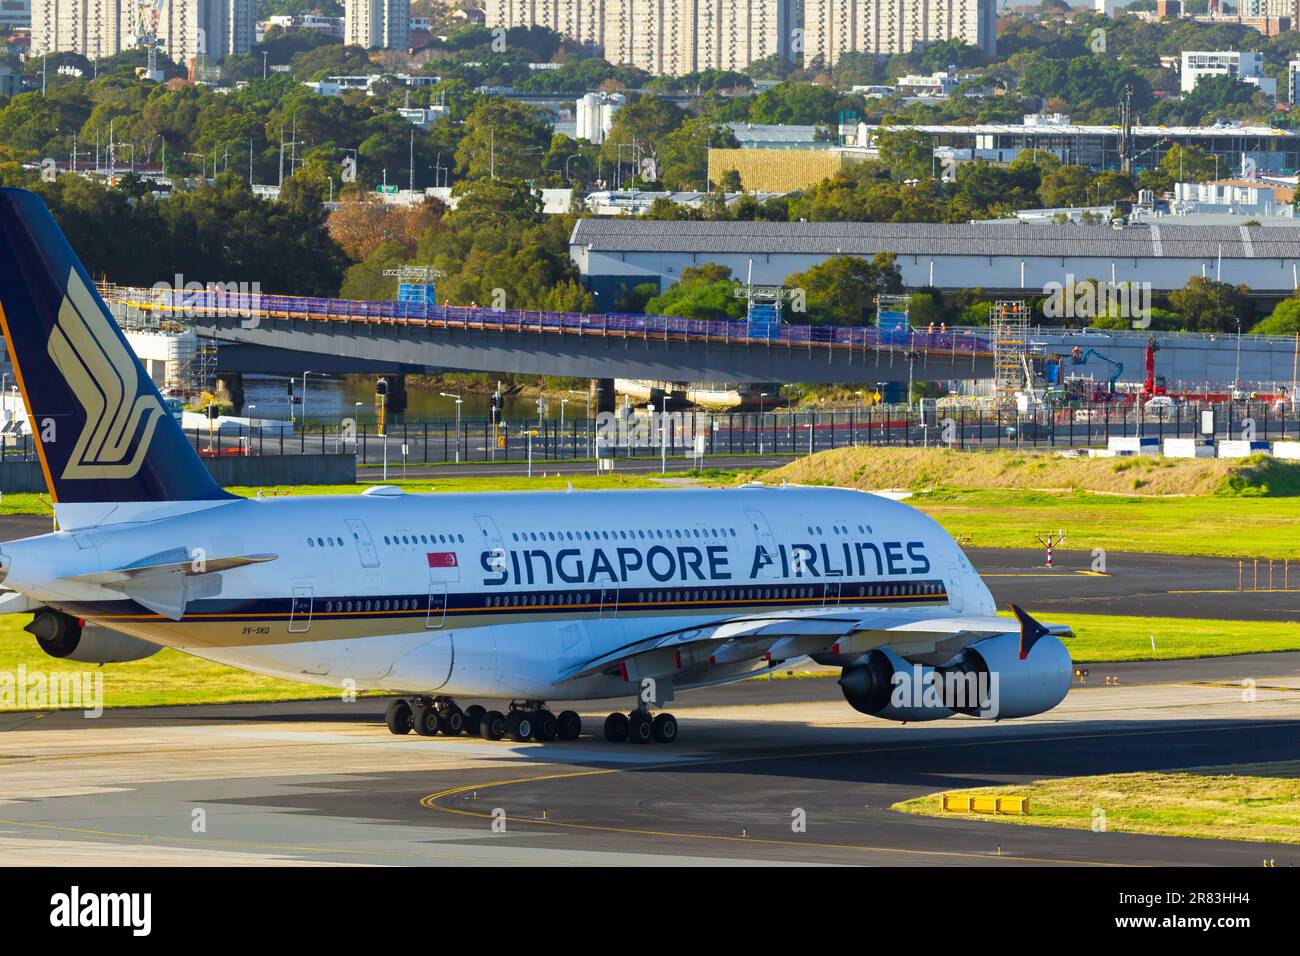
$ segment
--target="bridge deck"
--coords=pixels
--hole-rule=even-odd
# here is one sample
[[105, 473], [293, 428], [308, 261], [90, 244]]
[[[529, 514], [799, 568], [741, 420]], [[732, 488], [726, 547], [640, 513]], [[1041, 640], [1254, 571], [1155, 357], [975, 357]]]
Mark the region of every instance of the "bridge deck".
[[818, 326], [623, 314], [575, 313], [428, 305], [419, 303], [363, 301], [208, 290], [149, 289], [102, 284], [99, 290], [105, 301], [154, 314], [171, 314], [194, 318], [280, 319], [356, 323], [379, 326], [451, 329], [509, 333], [547, 333], [565, 336], [593, 336], [651, 341], [767, 346], [771, 348], [891, 352], [951, 356], [989, 356], [992, 347], [984, 337], [968, 330], [932, 332], [885, 330], [869, 327]]

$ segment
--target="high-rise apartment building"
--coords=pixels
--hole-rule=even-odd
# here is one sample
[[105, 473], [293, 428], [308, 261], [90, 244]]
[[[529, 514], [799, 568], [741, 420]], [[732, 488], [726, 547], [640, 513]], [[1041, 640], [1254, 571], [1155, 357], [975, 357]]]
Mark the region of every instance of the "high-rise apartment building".
[[607, 61], [633, 65], [651, 73], [680, 75], [707, 69], [742, 70], [757, 60], [779, 55], [795, 61], [801, 51], [805, 65], [833, 66], [844, 52], [887, 54], [910, 52], [916, 45], [955, 38], [995, 53], [996, 0], [486, 0], [487, 27], [543, 26], [602, 50]]
[[361, 46], [367, 49], [385, 49], [408, 50], [410, 46], [410, 0], [344, 0], [344, 42], [349, 45]]
[[[149, 8], [133, 0], [32, 0], [32, 53], [74, 52], [95, 59], [112, 56], [134, 45], [148, 23]], [[249, 52], [255, 40], [255, 0], [166, 0], [158, 16], [160, 51], [179, 65], [189, 65], [202, 52], [214, 63], [229, 56]]]
[[957, 39], [993, 55], [996, 51], [996, 0], [804, 0], [804, 62], [806, 66], [833, 66], [843, 53], [904, 54], [920, 44]]
[[130, 11], [134, 9], [134, 0], [33, 0], [31, 7], [31, 50], [33, 54], [72, 52], [94, 59], [116, 55], [134, 32], [129, 21]]

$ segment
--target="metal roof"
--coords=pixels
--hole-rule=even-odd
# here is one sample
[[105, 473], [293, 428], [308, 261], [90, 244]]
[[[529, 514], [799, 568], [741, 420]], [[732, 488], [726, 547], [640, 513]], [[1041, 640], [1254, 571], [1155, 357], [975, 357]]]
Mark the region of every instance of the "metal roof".
[[981, 223], [968, 224], [675, 221], [587, 218], [577, 222], [570, 243], [603, 253], [805, 254], [871, 256], [879, 252], [921, 256], [952, 255], [1027, 257], [1166, 258], [1257, 258], [1300, 259], [1300, 232], [1288, 228], [1200, 225], [1132, 224], [1119, 229], [1106, 225], [1067, 224]]
[[[945, 134], [987, 134], [1044, 136], [1080, 135], [1084, 136], [1119, 135], [1119, 125], [1036, 124], [984, 123], [967, 125], [931, 124], [883, 127], [876, 124], [861, 124], [870, 130], [904, 128], [934, 135]], [[1259, 125], [1229, 125], [1190, 127], [1186, 126], [1151, 126], [1139, 125], [1134, 127], [1134, 134], [1140, 136], [1206, 137], [1219, 136], [1246, 136], [1286, 138], [1295, 139], [1300, 132]]]

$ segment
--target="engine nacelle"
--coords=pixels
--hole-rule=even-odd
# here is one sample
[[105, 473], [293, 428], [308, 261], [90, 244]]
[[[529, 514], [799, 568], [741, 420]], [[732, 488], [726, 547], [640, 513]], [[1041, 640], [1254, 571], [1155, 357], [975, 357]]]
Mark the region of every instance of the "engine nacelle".
[[943, 719], [952, 715], [957, 711], [943, 704], [941, 697], [925, 693], [926, 686], [942, 685], [942, 677], [934, 667], [910, 664], [888, 648], [872, 649], [862, 660], [843, 668], [839, 682], [846, 701], [859, 712], [885, 719], [908, 722]]
[[955, 662], [938, 668], [910, 663], [888, 648], [877, 648], [843, 670], [839, 682], [846, 701], [860, 712], [885, 719], [909, 722], [940, 719], [959, 713], [986, 719], [1016, 718], [1035, 715], [1056, 707], [1068, 693], [1072, 675], [1072, 662], [1061, 640], [1049, 635], [1036, 640], [1025, 661], [1019, 659], [1020, 637], [1012, 633], [982, 640], [966, 648]]
[[45, 653], [54, 658], [91, 664], [121, 663], [147, 658], [161, 650], [161, 646], [148, 641], [92, 624], [87, 624], [72, 616], [51, 608], [45, 608], [36, 612], [32, 622], [24, 628], [35, 636], [38, 644]]
[[975, 643], [966, 649], [963, 663], [989, 675], [989, 685], [993, 690], [994, 712], [975, 714], [995, 719], [1025, 717], [1045, 712], [1057, 706], [1067, 695], [1072, 679], [1073, 667], [1069, 652], [1058, 638], [1048, 635], [1039, 638], [1033, 645], [1025, 661], [1019, 659], [1020, 637], [1013, 634], [1004, 634]]

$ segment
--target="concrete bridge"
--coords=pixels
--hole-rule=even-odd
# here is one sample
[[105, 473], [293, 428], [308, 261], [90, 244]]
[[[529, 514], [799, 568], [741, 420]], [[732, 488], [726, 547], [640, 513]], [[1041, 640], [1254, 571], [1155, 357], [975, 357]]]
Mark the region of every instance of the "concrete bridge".
[[[667, 381], [726, 381], [759, 385], [784, 382], [867, 383], [968, 379], [991, 376], [992, 363], [985, 338], [973, 331], [909, 335], [870, 328], [813, 327], [635, 315], [558, 313], [199, 291], [174, 291], [104, 286], [100, 292], [125, 328], [181, 319], [188, 328], [222, 342], [216, 368], [232, 402], [239, 404], [237, 376], [241, 373], [300, 374], [305, 369], [328, 373], [408, 374], [458, 370], [582, 377], [609, 383], [598, 392], [612, 409], [614, 377]], [[392, 406], [399, 411], [401, 384]]]

